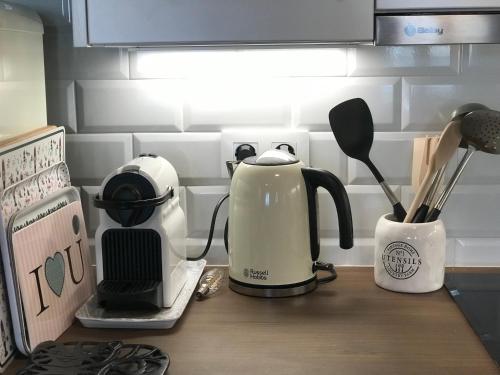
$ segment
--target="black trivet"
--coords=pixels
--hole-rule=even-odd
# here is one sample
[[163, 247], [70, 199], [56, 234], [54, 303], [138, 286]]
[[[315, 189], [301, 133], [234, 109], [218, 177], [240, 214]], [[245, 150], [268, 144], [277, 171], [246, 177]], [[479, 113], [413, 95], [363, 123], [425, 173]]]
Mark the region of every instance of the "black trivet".
[[169, 356], [153, 346], [137, 344], [125, 344], [119, 341], [107, 342], [82, 342], [58, 343], [48, 341], [38, 345], [31, 354], [25, 368], [18, 371], [17, 375], [130, 375], [164, 375], [170, 363]]

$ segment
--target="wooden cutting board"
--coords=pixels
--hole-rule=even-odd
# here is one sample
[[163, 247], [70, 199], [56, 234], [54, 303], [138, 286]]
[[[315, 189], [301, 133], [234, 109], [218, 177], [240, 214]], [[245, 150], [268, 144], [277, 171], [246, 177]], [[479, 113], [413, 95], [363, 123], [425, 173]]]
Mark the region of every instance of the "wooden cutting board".
[[39, 128], [26, 132], [16, 135], [9, 135], [0, 137], [0, 148], [6, 147], [13, 144], [17, 143], [21, 143], [23, 141], [50, 131], [56, 128], [57, 126], [50, 125], [48, 126]]

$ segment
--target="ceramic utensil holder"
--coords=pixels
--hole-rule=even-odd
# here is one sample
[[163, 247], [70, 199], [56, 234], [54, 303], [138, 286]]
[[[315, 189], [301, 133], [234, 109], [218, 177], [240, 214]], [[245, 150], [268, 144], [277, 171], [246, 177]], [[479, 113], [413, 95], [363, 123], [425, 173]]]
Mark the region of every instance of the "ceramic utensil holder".
[[444, 226], [441, 220], [427, 223], [403, 223], [395, 221], [393, 214], [386, 214], [379, 219], [375, 231], [375, 253], [374, 274], [375, 282], [378, 286], [393, 291], [411, 293], [424, 293], [437, 290], [443, 287], [446, 245], [446, 235]]

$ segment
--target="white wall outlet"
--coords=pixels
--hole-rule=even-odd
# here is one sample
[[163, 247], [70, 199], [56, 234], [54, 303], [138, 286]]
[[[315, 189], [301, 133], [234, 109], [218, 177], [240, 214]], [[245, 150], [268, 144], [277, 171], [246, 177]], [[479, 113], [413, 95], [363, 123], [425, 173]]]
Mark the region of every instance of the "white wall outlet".
[[[247, 144], [253, 147], [257, 156], [259, 153], [259, 143], [257, 142], [233, 142], [233, 151], [232, 156], [233, 154], [233, 159], [231, 160], [236, 160], [236, 151], [239, 146], [245, 144]], [[225, 159], [224, 162], [226, 161]]]
[[293, 151], [292, 153], [296, 155], [297, 143], [295, 142], [272, 142], [271, 147], [272, 148], [277, 149], [279, 148], [284, 150], [287, 151], [287, 146], [289, 146], [291, 147]]
[[283, 143], [291, 145], [294, 148], [296, 157], [300, 160], [307, 166], [309, 165], [309, 135], [307, 131], [267, 130], [259, 129], [254, 131], [222, 131], [221, 136], [221, 177], [228, 177], [227, 169], [224, 163], [228, 160], [235, 160], [235, 152], [237, 147], [242, 144], [249, 144], [254, 147], [258, 155]]

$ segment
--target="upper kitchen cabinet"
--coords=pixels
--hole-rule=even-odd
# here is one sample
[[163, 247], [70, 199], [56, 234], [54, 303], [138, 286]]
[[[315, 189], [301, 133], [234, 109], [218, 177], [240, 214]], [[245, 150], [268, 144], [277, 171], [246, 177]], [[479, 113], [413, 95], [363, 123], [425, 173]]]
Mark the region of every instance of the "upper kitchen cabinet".
[[192, 46], [223, 45], [243, 45], [316, 44], [372, 42], [374, 38], [374, 0], [185, 0], [72, 0], [74, 46], [167, 46], [188, 45]]

